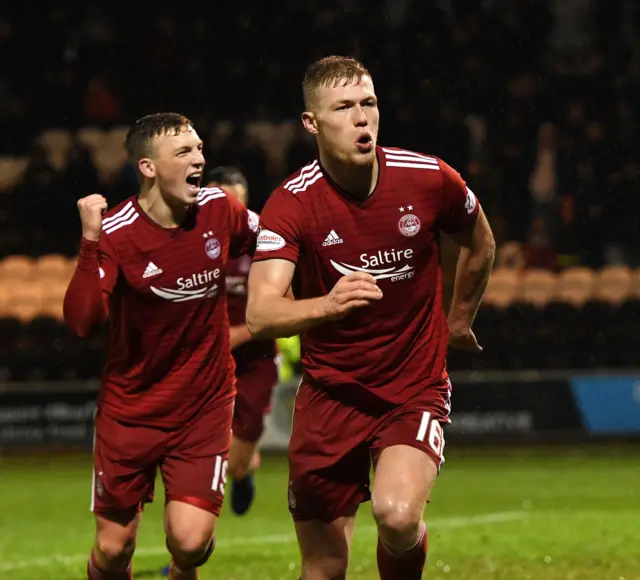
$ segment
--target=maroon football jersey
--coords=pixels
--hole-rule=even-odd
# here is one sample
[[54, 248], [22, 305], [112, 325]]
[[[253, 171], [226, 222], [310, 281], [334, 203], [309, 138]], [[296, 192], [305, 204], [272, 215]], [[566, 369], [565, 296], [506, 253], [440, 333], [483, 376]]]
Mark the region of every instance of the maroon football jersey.
[[228, 259], [253, 251], [259, 216], [248, 211], [230, 195], [218, 188], [201, 189], [197, 202], [179, 228], [164, 229], [149, 218], [134, 196], [112, 209], [104, 216], [99, 248], [100, 274], [103, 291], [109, 295], [110, 334], [108, 352], [98, 403], [103, 412], [127, 423], [169, 427], [182, 424], [193, 416], [234, 395], [233, 364], [230, 354], [225, 282]]
[[429, 384], [439, 381], [445, 369], [448, 335], [442, 304], [439, 256], [439, 230], [452, 233], [474, 226], [479, 208], [476, 198], [457, 172], [438, 158], [394, 148], [377, 148], [379, 174], [376, 188], [366, 200], [358, 201], [345, 194], [330, 180], [317, 159], [295, 173], [273, 192], [260, 216], [261, 225], [254, 261], [276, 258], [290, 260], [296, 264], [293, 285], [294, 295], [301, 300], [328, 294], [340, 277], [353, 272], [365, 272], [375, 276], [384, 298], [366, 307], [354, 310], [342, 320], [317, 326], [302, 336], [303, 368], [313, 381], [325, 387], [366, 389], [390, 403], [403, 403]]
[[[248, 274], [252, 261], [251, 256], [246, 255], [230, 261], [227, 268], [226, 284], [229, 322], [232, 326], [245, 324], [247, 301], [247, 284]], [[252, 340], [234, 349], [232, 353], [236, 363], [237, 373], [241, 373], [246, 369], [265, 359], [274, 359], [276, 355], [276, 346], [274, 340]]]

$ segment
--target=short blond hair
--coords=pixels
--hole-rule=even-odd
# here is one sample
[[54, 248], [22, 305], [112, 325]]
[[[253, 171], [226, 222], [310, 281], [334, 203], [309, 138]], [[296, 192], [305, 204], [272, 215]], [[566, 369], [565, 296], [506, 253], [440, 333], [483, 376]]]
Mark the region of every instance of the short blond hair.
[[315, 62], [309, 66], [305, 74], [302, 85], [305, 109], [310, 110], [313, 102], [315, 90], [321, 86], [331, 87], [342, 86], [349, 84], [355, 81], [360, 81], [363, 76], [367, 76], [372, 77], [370, 73], [362, 63], [353, 57], [335, 56], [327, 56]]

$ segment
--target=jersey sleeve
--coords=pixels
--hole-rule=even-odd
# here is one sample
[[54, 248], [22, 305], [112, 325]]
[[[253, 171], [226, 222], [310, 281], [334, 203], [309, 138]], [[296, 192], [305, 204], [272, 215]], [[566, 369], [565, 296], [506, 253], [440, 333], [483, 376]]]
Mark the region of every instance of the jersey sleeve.
[[104, 233], [98, 243], [82, 239], [77, 266], [67, 289], [64, 299], [63, 308], [65, 321], [71, 330], [80, 336], [86, 336], [92, 329], [106, 321], [109, 313], [109, 298], [113, 291], [117, 282], [119, 270], [115, 251]]
[[257, 234], [259, 226], [259, 216], [254, 212], [246, 208], [233, 196], [229, 194], [227, 196], [230, 208], [230, 219], [231, 223], [230, 240], [230, 253], [231, 257], [236, 258], [246, 254], [252, 255], [255, 249]]
[[302, 211], [299, 200], [292, 194], [278, 187], [270, 196], [261, 214], [260, 223], [260, 229], [258, 237], [254, 261], [260, 261], [270, 259], [283, 259], [297, 263], [300, 254], [302, 223]]
[[447, 233], [453, 234], [472, 227], [475, 223], [479, 209], [479, 201], [458, 172], [440, 159], [440, 172], [442, 177], [441, 198], [439, 218], [439, 227]]
[[100, 239], [98, 250], [98, 273], [102, 292], [108, 296], [112, 293], [117, 281], [119, 268], [115, 250], [109, 240], [107, 235], [103, 234]]

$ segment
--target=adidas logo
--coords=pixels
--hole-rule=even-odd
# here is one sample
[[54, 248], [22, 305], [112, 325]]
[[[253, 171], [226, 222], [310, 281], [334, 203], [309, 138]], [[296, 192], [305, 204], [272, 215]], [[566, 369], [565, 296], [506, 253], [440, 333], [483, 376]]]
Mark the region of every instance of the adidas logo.
[[343, 239], [339, 237], [335, 230], [331, 230], [323, 242], [321, 246], [330, 246], [344, 243]]
[[144, 272], [142, 277], [147, 278], [155, 276], [160, 274], [163, 272], [162, 269], [158, 268], [153, 262], [149, 262]]

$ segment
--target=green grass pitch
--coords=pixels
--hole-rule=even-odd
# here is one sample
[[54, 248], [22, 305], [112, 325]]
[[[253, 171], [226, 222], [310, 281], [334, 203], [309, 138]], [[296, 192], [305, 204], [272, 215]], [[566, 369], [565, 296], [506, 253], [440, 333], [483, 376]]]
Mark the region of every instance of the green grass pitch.
[[[640, 447], [583, 447], [520, 451], [456, 449], [451, 445], [426, 515], [429, 531], [429, 562], [424, 577], [433, 580], [640, 580]], [[15, 580], [83, 580], [87, 555], [93, 540], [92, 518], [88, 510], [91, 476], [90, 457], [53, 456], [45, 457], [0, 457], [0, 578]], [[202, 580], [296, 580], [299, 575], [299, 558], [287, 507], [285, 457], [268, 456], [257, 476], [258, 494], [252, 511], [241, 519], [224, 509], [218, 532], [218, 544], [212, 560], [200, 571]], [[156, 502], [145, 511], [134, 568], [136, 578], [159, 578], [158, 570], [167, 562], [161, 524], [162, 498], [159, 492]], [[376, 580], [375, 546], [376, 539], [368, 504], [363, 505], [359, 514], [348, 579]]]

